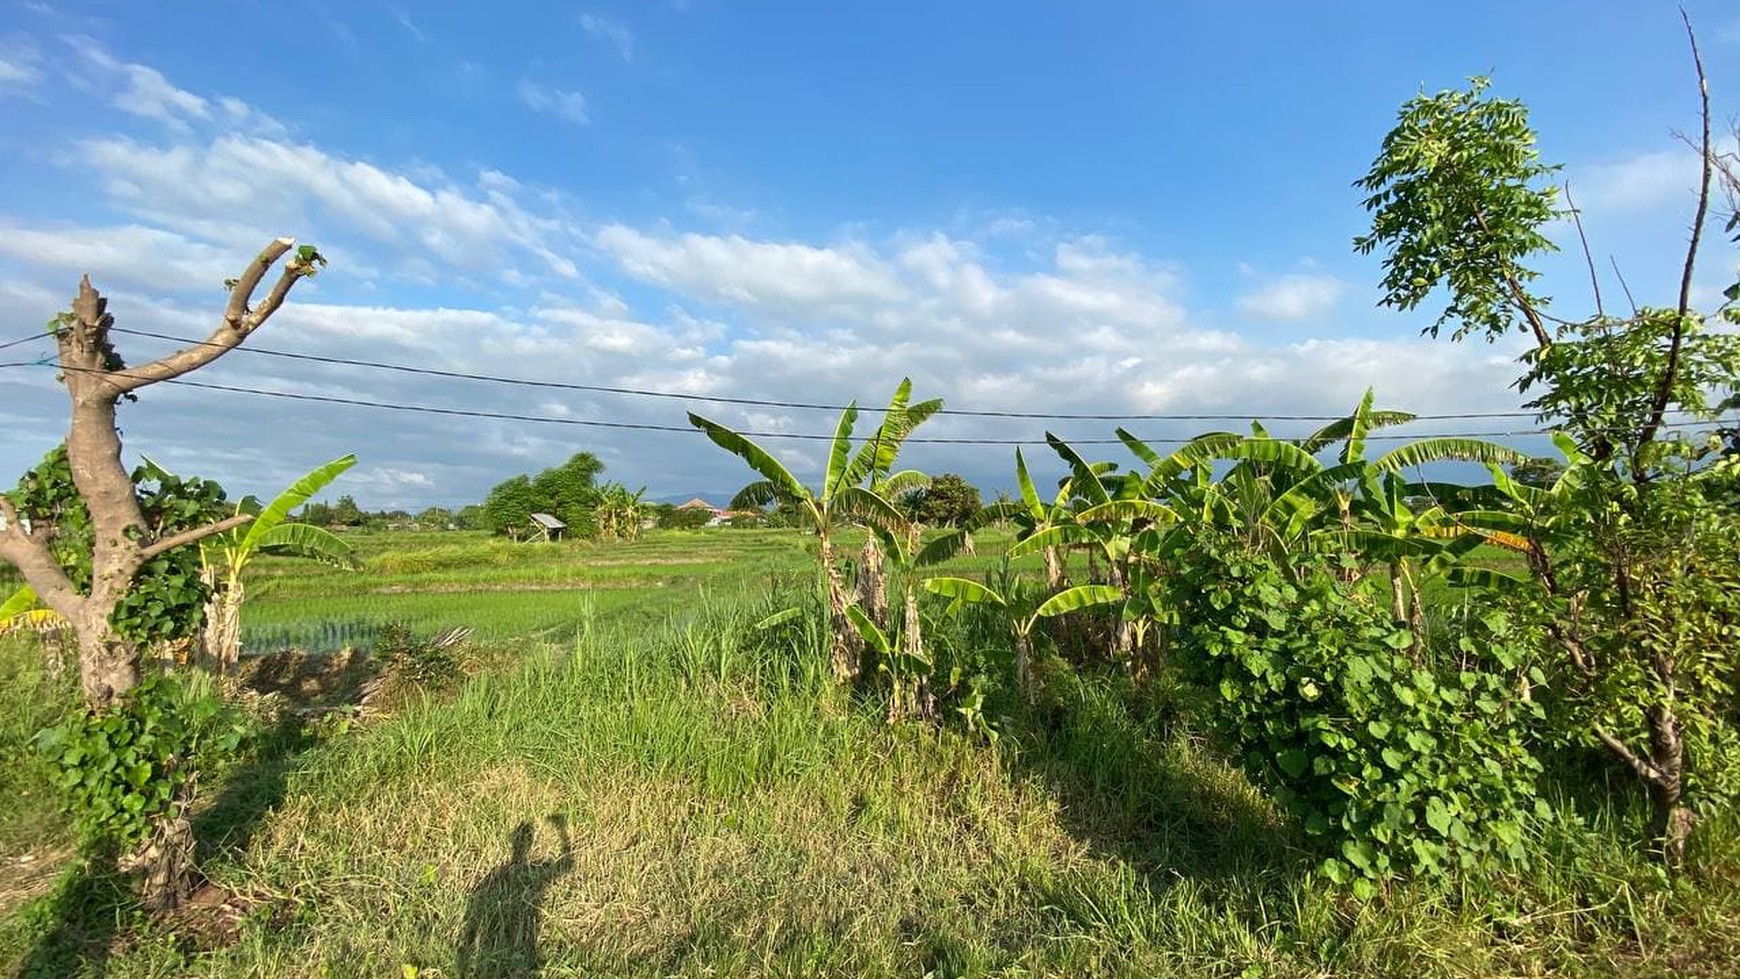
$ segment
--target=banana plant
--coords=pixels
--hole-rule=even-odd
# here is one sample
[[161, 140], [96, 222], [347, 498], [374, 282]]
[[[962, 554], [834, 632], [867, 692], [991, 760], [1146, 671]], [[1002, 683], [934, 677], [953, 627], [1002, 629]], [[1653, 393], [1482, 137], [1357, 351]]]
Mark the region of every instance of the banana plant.
[[1121, 602], [1124, 597], [1122, 589], [1103, 584], [1088, 584], [1072, 586], [1051, 595], [1027, 613], [1017, 612], [1011, 607], [1015, 600], [1014, 589], [1008, 597], [980, 582], [955, 576], [937, 576], [924, 579], [923, 586], [926, 590], [950, 600], [950, 611], [955, 614], [966, 604], [991, 605], [1008, 611], [1014, 634], [1015, 670], [1018, 688], [1031, 704], [1037, 692], [1033, 676], [1033, 656], [1032, 635], [1039, 622], [1075, 611]]
[[620, 483], [611, 483], [602, 489], [599, 501], [594, 509], [595, 520], [602, 536], [608, 540], [631, 541], [638, 538], [645, 513], [643, 498], [646, 490], [644, 486], [632, 492]]
[[687, 419], [713, 442], [741, 459], [763, 478], [742, 488], [732, 501], [732, 508], [752, 508], [780, 501], [794, 507], [817, 538], [822, 577], [830, 612], [830, 661], [835, 676], [842, 681], [856, 680], [862, 671], [858, 655], [860, 638], [847, 615], [849, 600], [843, 577], [833, 558], [833, 530], [846, 520], [904, 533], [907, 520], [890, 501], [864, 485], [876, 472], [889, 473], [902, 442], [917, 425], [941, 407], [940, 399], [909, 406], [911, 379], [902, 380], [877, 431], [854, 454], [852, 436], [859, 412], [855, 401], [846, 406], [835, 428], [821, 485], [815, 491], [804, 485], [774, 455], [743, 434], [691, 412]]
[[205, 610], [204, 650], [221, 671], [237, 663], [240, 643], [240, 613], [245, 595], [244, 572], [256, 555], [267, 553], [301, 557], [352, 570], [361, 567], [347, 543], [329, 531], [307, 524], [290, 522], [290, 514], [356, 463], [356, 457], [350, 453], [307, 472], [263, 507], [250, 496], [237, 505], [237, 513], [253, 513], [252, 521], [200, 542], [202, 575], [209, 592]]

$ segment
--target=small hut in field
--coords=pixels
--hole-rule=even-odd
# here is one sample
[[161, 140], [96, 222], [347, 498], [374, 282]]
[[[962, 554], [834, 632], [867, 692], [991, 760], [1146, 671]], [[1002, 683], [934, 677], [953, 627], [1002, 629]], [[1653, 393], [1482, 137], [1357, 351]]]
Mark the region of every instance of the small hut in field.
[[529, 520], [529, 531], [526, 538], [526, 542], [549, 541], [556, 541], [561, 540], [567, 529], [567, 525], [555, 516], [545, 513], [531, 513]]

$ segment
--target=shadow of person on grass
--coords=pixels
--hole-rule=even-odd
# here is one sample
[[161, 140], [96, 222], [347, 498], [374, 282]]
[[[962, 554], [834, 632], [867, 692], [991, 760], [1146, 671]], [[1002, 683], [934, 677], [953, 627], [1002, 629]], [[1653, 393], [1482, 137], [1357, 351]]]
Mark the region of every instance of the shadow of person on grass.
[[456, 949], [457, 975], [463, 979], [504, 979], [536, 975], [541, 964], [539, 945], [544, 894], [557, 879], [573, 869], [574, 850], [565, 819], [559, 813], [548, 817], [560, 836], [561, 852], [555, 859], [530, 860], [534, 831], [531, 821], [522, 821], [510, 834], [511, 855], [508, 861], [488, 872], [472, 890], [468, 899], [464, 925]]

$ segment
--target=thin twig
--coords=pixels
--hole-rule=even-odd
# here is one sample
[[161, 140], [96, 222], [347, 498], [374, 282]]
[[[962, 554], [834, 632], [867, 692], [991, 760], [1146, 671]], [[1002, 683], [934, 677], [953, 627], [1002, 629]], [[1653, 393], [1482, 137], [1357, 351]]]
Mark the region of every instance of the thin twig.
[[1563, 187], [1567, 205], [1578, 235], [1589, 273], [1598, 317], [1605, 319], [1605, 313], [1599, 283], [1590, 249], [1580, 217], [1580, 212], [1571, 196], [1570, 184], [1568, 180]]
[[1616, 257], [1610, 254], [1610, 263], [1621, 286], [1631, 310], [1633, 319], [1639, 314], [1639, 309], [1617, 262]]

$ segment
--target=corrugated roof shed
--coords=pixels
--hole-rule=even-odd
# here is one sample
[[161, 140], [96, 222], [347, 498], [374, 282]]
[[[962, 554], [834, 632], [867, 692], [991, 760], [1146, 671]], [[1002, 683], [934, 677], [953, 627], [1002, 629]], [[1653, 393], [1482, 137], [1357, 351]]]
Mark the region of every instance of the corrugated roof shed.
[[566, 529], [566, 524], [562, 521], [554, 516], [546, 513], [533, 513], [529, 516], [531, 520], [548, 530], [553, 530]]

